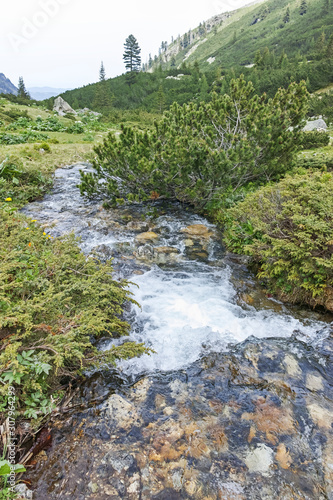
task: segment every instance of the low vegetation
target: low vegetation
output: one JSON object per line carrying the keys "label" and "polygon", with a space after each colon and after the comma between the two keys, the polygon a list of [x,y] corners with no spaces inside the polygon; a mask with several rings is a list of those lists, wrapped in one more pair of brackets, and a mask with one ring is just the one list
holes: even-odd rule
{"label": "low vegetation", "polygon": [[[27,218],[18,210],[28,202],[39,198],[52,187],[52,174],[57,167],[91,159],[91,145],[85,142],[83,134],[73,134],[66,130],[46,131],[50,138],[47,143],[1,145],[0,156],[0,404],[1,411],[0,426],[4,423],[9,411],[8,400],[14,387],[16,399],[15,418],[17,427],[22,419],[32,422],[30,428],[32,434],[61,401],[70,382],[84,375],[84,370],[106,363],[111,363],[147,352],[142,344],[127,343],[103,353],[96,349],[95,342],[100,337],[118,337],[128,333],[130,327],[122,318],[123,306],[132,300],[126,281],[119,282],[113,279],[113,271],[110,262],[103,263],[93,256],[88,258],[80,252],[79,243],[72,234],[61,238],[51,238],[38,223]],[[50,117],[48,112],[40,108],[28,107],[2,101],[2,113],[6,121],[3,128],[11,124],[13,135],[22,134],[31,124],[54,125],[58,128],[58,122],[70,127],[74,120]],[[106,126],[89,119],[90,123],[83,122],[86,134],[90,130],[94,142],[102,139]],[[6,452],[3,448],[3,459],[0,465],[0,477],[7,469]],[[9,492],[4,488],[0,494]]]}
{"label": "low vegetation", "polygon": [[307,109],[307,92],[304,84],[292,84],[287,90],[281,89],[271,100],[255,95],[251,84],[242,79],[232,81],[230,95],[213,95],[211,103],[191,104],[180,107],[176,103],[157,125],[151,134],[139,132],[129,127],[124,128],[118,141],[111,133],[102,145],[94,149],[98,158],[93,162],[95,173],[82,173],[81,192],[89,197],[103,194],[113,204],[123,197],[130,201],[141,201],[159,196],[191,203],[199,209],[214,210],[223,203],[226,195],[251,182],[265,182],[278,178],[289,169],[301,139],[301,125]]}
{"label": "low vegetation", "polygon": [[249,255],[259,268],[258,277],[263,279],[271,291],[279,297],[292,302],[305,303],[311,306],[322,305],[333,312],[333,174],[325,171],[307,171],[303,169],[297,174],[289,175],[278,183],[266,186],[247,196],[244,201],[227,211],[226,220],[225,243],[233,252]]}

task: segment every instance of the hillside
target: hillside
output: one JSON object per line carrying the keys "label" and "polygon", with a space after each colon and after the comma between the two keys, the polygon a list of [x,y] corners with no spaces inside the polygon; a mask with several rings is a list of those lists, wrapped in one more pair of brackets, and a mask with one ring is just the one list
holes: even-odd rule
{"label": "hillside", "polygon": [[[254,64],[257,51],[268,47],[278,58],[284,51],[290,59],[298,54],[308,56],[314,51],[317,42],[323,31],[327,40],[333,31],[333,16],[332,7],[325,8],[325,0],[306,0],[306,13],[301,14],[300,0],[279,0],[269,0],[265,2],[256,3],[238,10],[215,17],[188,33],[180,37],[167,47],[153,63],[151,71],[158,65],[162,64],[163,69],[174,67],[179,68],[184,61],[189,64],[193,64],[196,60],[200,65],[201,69],[205,71],[215,67],[229,68],[233,66],[244,66]],[[290,10],[290,18],[288,22],[284,22],[288,6]]]}
{"label": "hillside", "polygon": [[[291,81],[306,81],[309,92],[313,93],[333,83],[333,13],[330,4],[331,0],[302,0],[303,11],[299,0],[277,2],[272,0],[256,3],[233,12],[219,15],[203,23],[197,28],[177,39],[169,47],[164,41],[160,56],[156,57],[130,82],[125,74],[105,81],[105,90],[113,104],[106,109],[97,106],[96,99],[99,92],[99,83],[62,93],[63,98],[75,109],[87,107],[110,115],[111,109],[115,120],[119,119],[117,112],[140,110],[158,113],[164,112],[174,101],[181,105],[193,100],[208,101],[212,91],[221,92],[228,92],[230,81],[234,78],[244,74],[246,80],[251,80],[258,94],[266,93],[271,98],[280,87],[286,88]],[[45,103],[52,110],[53,99]],[[318,114],[326,114],[320,108]]]}
{"label": "hillside", "polygon": [[0,95],[1,93],[8,94],[15,94],[17,93],[17,89],[9,79],[2,73],[0,73]]}

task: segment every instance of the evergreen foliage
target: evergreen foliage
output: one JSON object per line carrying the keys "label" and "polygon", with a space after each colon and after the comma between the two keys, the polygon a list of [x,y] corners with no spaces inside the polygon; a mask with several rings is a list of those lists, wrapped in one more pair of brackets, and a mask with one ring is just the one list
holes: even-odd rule
{"label": "evergreen foliage", "polygon": [[111,107],[112,101],[112,95],[110,92],[106,82],[106,74],[103,62],[101,64],[99,75],[99,83],[96,84],[95,89],[95,93],[93,102],[92,107],[97,110],[101,112],[109,112]]}
{"label": "evergreen foliage", "polygon": [[296,175],[288,176],[277,184],[267,186],[248,196],[243,202],[228,210],[225,242],[232,252],[248,254],[260,267],[258,276],[266,281],[271,291],[292,302],[302,302],[312,306],[321,305],[333,310],[333,198],[333,177],[331,173],[323,172],[307,173],[305,171]]}
{"label": "evergreen foliage", "polygon": [[113,279],[110,263],[103,264],[93,257],[88,258],[81,253],[73,235],[60,239],[52,239],[37,225],[18,214],[12,217],[11,208],[2,203],[0,226],[0,379],[0,395],[5,411],[8,386],[14,386],[17,400],[17,413],[29,418],[38,418],[53,410],[52,401],[57,402],[57,394],[53,393],[63,375],[74,379],[85,368],[104,362],[113,362],[117,359],[132,357],[145,351],[144,346],[128,343],[104,353],[97,351],[92,344],[92,338],[107,335],[111,337],[129,334],[129,325],[121,319],[124,302],[131,300],[126,281],[119,283]]}
{"label": "evergreen foliage", "polygon": [[103,145],[96,147],[97,158],[94,164],[95,173],[81,173],[81,193],[90,197],[100,194],[106,195],[113,203],[122,198],[139,201],[149,199],[154,191],[165,197],[191,203],[200,208],[212,209],[219,204],[228,191],[233,191],[250,182],[268,181],[280,176],[290,168],[300,137],[300,127],[307,110],[307,92],[305,83],[291,84],[287,90],[281,88],[273,99],[267,100],[265,96],[259,97],[253,93],[253,86],[242,78],[231,82],[229,95],[213,95],[212,102],[180,106],[176,104],[167,112],[151,134],[138,132],[125,126],[119,140],[110,134]]}
{"label": "evergreen foliage", "polygon": [[285,24],[290,22],[290,9],[291,8],[287,7],[283,20],[283,21]]}
{"label": "evergreen foliage", "polygon": [[136,38],[131,34],[126,40],[124,46],[125,50],[123,56],[123,61],[124,59],[126,69],[130,72],[136,72],[140,71],[141,67],[141,50],[138,43]]}
{"label": "evergreen foliage", "polygon": [[306,14],[307,10],[307,0],[301,0],[300,11],[300,15],[302,15]]}
{"label": "evergreen foliage", "polygon": [[17,97],[24,100],[24,101],[29,100],[30,100],[30,95],[27,91],[24,82],[23,77],[19,77],[18,88]]}
{"label": "evergreen foliage", "polygon": [[103,62],[102,60],[99,74],[99,80],[100,82],[105,81],[106,77],[106,74]]}

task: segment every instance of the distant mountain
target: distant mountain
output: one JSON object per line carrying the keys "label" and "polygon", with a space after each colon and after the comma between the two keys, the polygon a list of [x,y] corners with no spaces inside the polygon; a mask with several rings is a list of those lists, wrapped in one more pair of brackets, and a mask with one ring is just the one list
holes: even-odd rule
{"label": "distant mountain", "polygon": [[11,94],[17,94],[17,89],[11,81],[2,73],[0,73],[0,93]]}
{"label": "distant mountain", "polygon": [[68,90],[72,90],[68,88],[63,88],[41,87],[30,87],[29,86],[28,91],[32,99],[38,100],[42,100],[57,96]]}

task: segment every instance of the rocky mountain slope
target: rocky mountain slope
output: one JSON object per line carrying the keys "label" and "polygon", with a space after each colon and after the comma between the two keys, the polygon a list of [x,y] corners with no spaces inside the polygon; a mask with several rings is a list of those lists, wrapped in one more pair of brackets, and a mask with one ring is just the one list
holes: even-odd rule
{"label": "rocky mountain slope", "polygon": [[203,71],[216,67],[229,68],[242,65],[247,66],[254,64],[256,54],[258,50],[263,50],[267,47],[278,56],[284,51],[291,58],[299,52],[307,56],[316,45],[322,34],[327,40],[333,32],[333,17],[332,0],[290,0],[270,0],[255,2],[243,8],[216,16],[174,40],[170,45],[163,43],[159,55],[152,59],[145,69],[151,72],[161,65],[163,69],[180,68],[184,62],[192,64],[197,61]]}
{"label": "rocky mountain slope", "polygon": [[17,93],[17,89],[13,83],[2,73],[0,73],[0,93],[11,94],[15,94]]}

